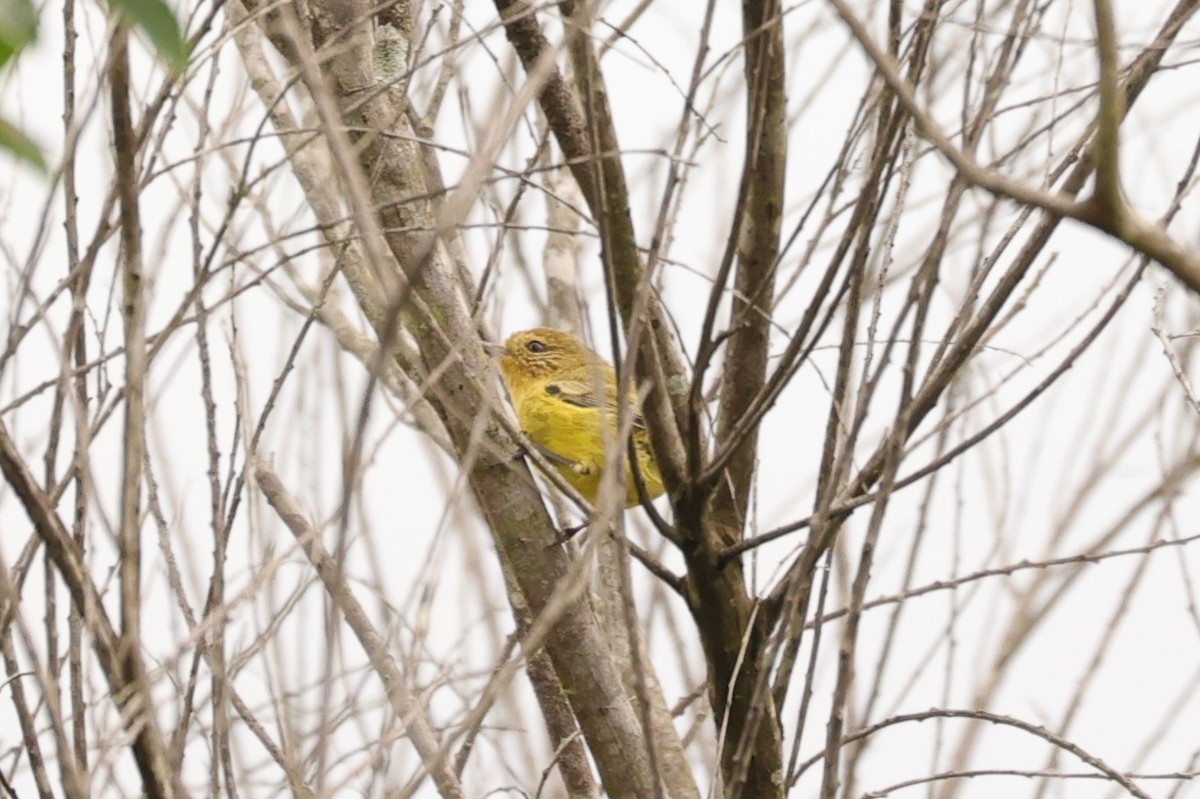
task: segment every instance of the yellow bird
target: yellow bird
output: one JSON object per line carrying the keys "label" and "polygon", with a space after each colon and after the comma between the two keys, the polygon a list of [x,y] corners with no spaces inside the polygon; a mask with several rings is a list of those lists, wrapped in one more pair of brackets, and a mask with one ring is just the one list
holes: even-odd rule
{"label": "yellow bird", "polygon": [[[606,442],[617,443],[617,379],[613,367],[571,335],[544,327],[512,334],[503,345],[490,345],[490,349],[500,355],[500,366],[523,432],[556,467],[565,480],[591,502],[595,501],[604,469]],[[652,454],[642,416],[634,415],[632,434],[639,470],[648,495],[652,498],[664,492],[663,480]],[[638,504],[639,498],[632,470],[626,470],[626,508]],[[638,400],[636,389],[629,392],[629,406],[637,415]]]}

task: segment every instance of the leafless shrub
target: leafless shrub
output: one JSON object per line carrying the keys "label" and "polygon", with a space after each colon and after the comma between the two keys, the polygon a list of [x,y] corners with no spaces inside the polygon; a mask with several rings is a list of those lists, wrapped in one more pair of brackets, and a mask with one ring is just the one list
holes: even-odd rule
{"label": "leafless shrub", "polygon": [[[58,145],[62,168],[49,180],[11,172],[0,229],[8,297],[0,369],[0,692],[0,789],[12,796],[352,795],[720,797],[937,795],[1195,795],[1198,703],[1196,294],[1200,289],[1195,172],[1200,150],[1195,0],[1145,4],[779,3],[447,4],[228,1],[179,7],[195,49],[187,72],[173,76],[98,8],[43,8],[41,50],[27,54],[5,92],[30,132]],[[588,508],[526,451],[482,342],[541,323],[581,334],[646,391],[643,412],[670,497],[623,514],[614,490]],[[565,544],[560,530],[583,519],[587,529]]]}

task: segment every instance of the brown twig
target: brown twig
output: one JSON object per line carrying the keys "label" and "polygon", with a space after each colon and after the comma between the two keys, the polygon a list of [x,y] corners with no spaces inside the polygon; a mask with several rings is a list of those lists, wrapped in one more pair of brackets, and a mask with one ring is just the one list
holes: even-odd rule
{"label": "brown twig", "polygon": [[[941,718],[976,720],[1002,726],[1012,727],[1044,740],[1054,746],[1070,753],[1100,772],[1099,777],[1111,780],[1139,799],[1151,799],[1132,780],[1109,766],[1077,745],[1040,727],[1013,717],[982,711],[947,709],[943,708],[917,713],[899,715],[879,722],[843,738],[842,746],[896,725]],[[805,762],[800,768],[801,772],[825,757],[823,752]]]}
{"label": "brown twig", "polygon": [[[829,0],[916,124],[917,128],[969,183],[1006,198],[1041,209],[1057,216],[1076,220],[1091,225],[1154,259],[1170,271],[1193,292],[1200,293],[1200,257],[1193,248],[1186,247],[1174,239],[1159,225],[1146,219],[1135,210],[1119,202],[1117,212],[1105,205],[1099,206],[1089,201],[1078,202],[1065,195],[1032,188],[980,165],[954,145],[917,101],[911,86],[900,75],[892,59],[878,48],[863,24],[843,0]],[[1115,132],[1109,121],[1109,132],[1096,144],[1110,147],[1111,169],[1116,170]],[[1102,112],[1106,120],[1119,113],[1120,106],[1109,101]],[[1092,157],[1103,154],[1093,148]],[[1106,187],[1109,200],[1114,192]]]}
{"label": "brown twig", "polygon": [[409,688],[407,678],[401,673],[386,647],[386,638],[377,631],[347,583],[342,569],[325,549],[317,532],[294,499],[287,491],[269,466],[260,462],[254,468],[255,479],[270,504],[291,532],[321,579],[331,600],[340,611],[370,659],[373,668],[383,683],[392,708],[421,757],[426,769],[443,797],[455,799],[464,795],[446,752],[437,739],[421,704]]}

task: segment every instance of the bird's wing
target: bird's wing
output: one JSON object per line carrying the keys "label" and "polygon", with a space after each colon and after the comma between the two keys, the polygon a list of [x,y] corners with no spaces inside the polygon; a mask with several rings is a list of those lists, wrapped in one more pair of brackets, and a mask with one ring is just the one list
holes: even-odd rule
{"label": "bird's wing", "polygon": [[[585,408],[602,408],[612,415],[615,421],[618,411],[615,391],[606,391],[602,401],[591,383],[580,380],[555,380],[546,384],[545,389],[546,393],[570,404]],[[645,431],[645,421],[640,413],[635,413],[633,420],[634,427]]]}

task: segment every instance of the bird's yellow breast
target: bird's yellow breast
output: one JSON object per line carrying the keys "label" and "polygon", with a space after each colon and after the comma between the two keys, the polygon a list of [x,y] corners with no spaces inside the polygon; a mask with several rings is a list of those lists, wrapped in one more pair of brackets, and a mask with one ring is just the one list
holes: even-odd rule
{"label": "bird's yellow breast", "polygon": [[[615,413],[607,403],[599,403],[599,407],[584,407],[567,401],[553,391],[554,379],[525,385],[519,393],[514,392],[514,403],[522,429],[533,443],[570,463],[554,463],[560,474],[588,500],[594,502],[598,492],[606,459],[606,445],[619,444]],[[639,470],[648,493],[653,498],[664,491],[661,477],[648,445],[644,430],[633,431]],[[626,506],[636,505],[639,501],[635,478],[630,470],[626,475]]]}

